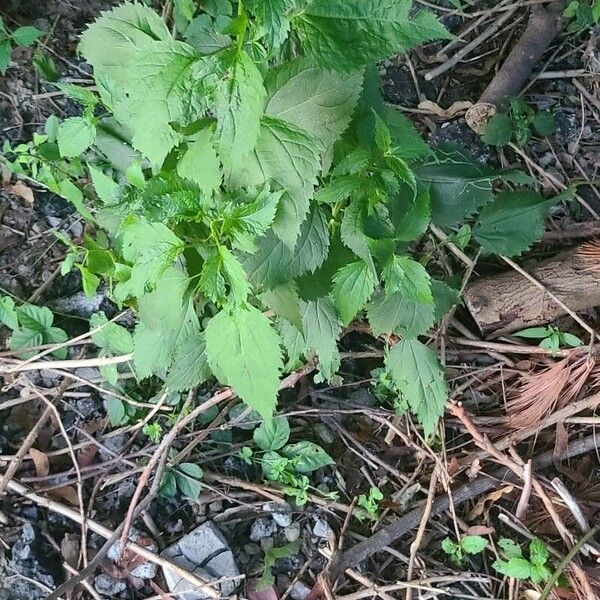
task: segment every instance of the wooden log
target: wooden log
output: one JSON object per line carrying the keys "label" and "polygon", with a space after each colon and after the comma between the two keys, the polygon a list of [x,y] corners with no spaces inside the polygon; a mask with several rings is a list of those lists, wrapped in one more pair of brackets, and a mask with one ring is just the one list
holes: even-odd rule
{"label": "wooden log", "polygon": [[[514,271],[478,280],[467,288],[464,295],[466,305],[483,334],[487,336],[495,336],[549,323],[566,313],[545,292]],[[566,305],[575,312],[591,308],[600,305],[600,263],[597,270],[591,269],[589,261],[583,260],[576,248],[538,264],[528,271],[539,282]]]}

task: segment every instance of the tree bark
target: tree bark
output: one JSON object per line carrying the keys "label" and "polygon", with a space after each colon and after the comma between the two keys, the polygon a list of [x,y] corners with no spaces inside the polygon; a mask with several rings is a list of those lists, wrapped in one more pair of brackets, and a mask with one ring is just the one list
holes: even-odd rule
{"label": "tree bark", "polygon": [[[510,271],[492,277],[480,279],[467,288],[464,296],[467,307],[483,334],[493,336],[520,330],[525,328],[549,323],[566,313],[547,294],[514,271]],[[553,259],[541,262],[528,272],[573,311],[585,310],[600,305],[600,267],[596,270],[590,269],[590,264],[577,256],[577,248],[559,255]]]}

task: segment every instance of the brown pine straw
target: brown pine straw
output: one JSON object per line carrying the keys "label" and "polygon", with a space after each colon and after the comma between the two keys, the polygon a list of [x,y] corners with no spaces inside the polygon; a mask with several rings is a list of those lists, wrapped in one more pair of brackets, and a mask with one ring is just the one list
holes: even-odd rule
{"label": "brown pine straw", "polygon": [[576,257],[582,262],[580,267],[582,271],[600,271],[600,238],[596,238],[585,243],[580,246],[576,253]]}
{"label": "brown pine straw", "polygon": [[506,423],[511,429],[517,430],[526,428],[540,422],[555,411],[564,407],[577,397],[588,380],[596,364],[596,359],[585,352],[568,357],[555,363],[541,371],[524,376],[514,396],[507,402],[506,409],[507,414]]}

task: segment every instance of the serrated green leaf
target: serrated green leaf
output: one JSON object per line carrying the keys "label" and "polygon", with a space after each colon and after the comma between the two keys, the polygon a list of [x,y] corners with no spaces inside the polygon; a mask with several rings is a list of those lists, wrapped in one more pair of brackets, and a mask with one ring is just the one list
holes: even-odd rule
{"label": "serrated green leaf", "polygon": [[194,18],[190,24],[186,29],[183,36],[186,42],[192,46],[202,54],[211,54],[219,51],[232,44],[232,38],[228,35],[221,33],[230,22],[232,20],[227,16],[219,16],[215,18],[203,13]]}
{"label": "serrated green leaf", "polygon": [[333,284],[332,293],[336,307],[344,325],[348,325],[365,305],[370,298],[375,288],[375,279],[372,271],[364,261],[358,261],[347,265],[338,270],[333,279]]}
{"label": "serrated green leaf", "polygon": [[126,413],[124,404],[122,400],[114,396],[108,396],[105,401],[105,408],[110,424],[114,427],[118,426],[126,422]]}
{"label": "serrated green leaf", "polygon": [[269,290],[265,290],[260,296],[261,301],[278,316],[283,318],[300,330],[302,330],[302,318],[300,314],[299,305],[300,301],[296,287],[293,283],[287,283],[278,285]]}
{"label": "serrated green leaf", "polygon": [[62,122],[58,127],[57,140],[61,156],[71,158],[80,156],[91,146],[95,139],[96,135],[96,127],[87,119],[83,117],[71,117]]}
{"label": "serrated green leaf", "polygon": [[411,4],[410,0],[382,3],[378,0],[312,0],[299,15],[294,17],[293,26],[300,38],[304,50],[314,61],[323,66],[340,70],[351,70],[380,60],[394,53],[405,51],[423,42],[438,38],[448,38],[449,34],[431,12],[422,12],[409,16]]}
{"label": "serrated green leaf", "polygon": [[290,435],[290,429],[288,421],[285,417],[280,416],[268,421],[263,421],[257,429],[255,429],[253,436],[254,441],[263,451],[273,451],[278,450],[286,444]]}
{"label": "serrated green leaf", "polygon": [[270,72],[266,82],[269,99],[266,110],[267,114],[297,126],[320,142],[323,151],[329,151],[348,125],[359,97],[363,73],[358,72],[349,75],[323,69],[305,60],[297,59],[287,62]]}
{"label": "serrated green leaf", "polygon": [[[44,343],[43,335],[38,331],[24,327],[21,327],[13,331],[10,340],[9,348],[12,350],[20,350],[40,346]],[[18,355],[21,358],[26,359],[30,358],[36,354],[35,350],[30,352],[19,352]]]}
{"label": "serrated green leaf", "polygon": [[279,387],[279,375],[283,367],[280,345],[280,338],[272,327],[269,319],[254,307],[249,306],[245,308],[238,307],[233,310],[223,310],[210,320],[205,330],[206,348],[209,365],[222,384],[231,386],[241,399],[265,419],[271,419],[277,402],[277,394]]}
{"label": "serrated green leaf", "polygon": [[473,230],[473,236],[481,245],[484,252],[488,254],[494,253],[509,256],[516,256],[526,250],[544,234],[544,221],[552,205],[556,203],[556,199],[546,199],[533,191],[525,190],[504,192],[499,194],[493,204],[484,207]]}
{"label": "serrated green leaf", "polygon": [[119,355],[128,354],[133,351],[133,340],[131,334],[126,328],[108,320],[103,312],[92,314],[90,321],[90,331],[102,326],[102,329],[92,334],[91,339],[93,343],[100,347],[103,351],[109,355]]}
{"label": "serrated green leaf", "polygon": [[522,557],[522,549],[515,541],[508,538],[499,538],[498,545],[503,551],[508,558],[518,558]]}
{"label": "serrated green leaf", "polygon": [[557,125],[556,120],[554,116],[551,112],[547,111],[544,111],[537,113],[533,120],[532,124],[539,135],[544,136],[549,136],[553,134],[556,130]]}
{"label": "serrated green leaf", "polygon": [[13,330],[17,329],[19,326],[17,313],[15,309],[15,303],[13,299],[7,296],[0,297],[0,324],[2,324]]}
{"label": "serrated green leaf", "polygon": [[212,131],[208,128],[204,128],[192,137],[188,142],[187,149],[183,154],[177,165],[177,172],[181,177],[195,183],[203,191],[208,194],[219,188],[222,180],[221,165],[212,140]]}
{"label": "serrated green leaf", "polygon": [[444,372],[435,353],[416,339],[405,339],[396,344],[389,352],[386,358],[385,363],[394,384],[422,425],[426,436],[432,434],[436,429],[439,419],[443,414],[448,395],[448,388],[444,378]]}
{"label": "serrated green leaf", "polygon": [[390,220],[395,229],[395,240],[403,242],[410,242],[418,239],[426,232],[430,222],[430,197],[428,189],[419,192],[416,196],[413,202],[412,195],[412,191],[406,186],[401,186],[398,194],[389,200],[389,212]]}
{"label": "serrated green leaf", "polygon": [[177,487],[181,492],[183,496],[192,500],[197,500],[200,494],[202,487],[200,481],[203,476],[203,471],[199,466],[192,463],[182,463],[172,470],[172,473],[175,479]]}
{"label": "serrated green leaf", "polygon": [[156,12],[140,3],[127,2],[109,11],[105,12],[82,34],[79,51],[96,70],[111,76],[116,82],[122,82],[128,78],[128,69],[135,64],[139,51],[157,40],[167,41],[171,40],[171,35],[165,23]]}
{"label": "serrated green leaf", "polygon": [[60,196],[71,202],[81,216],[88,221],[94,222],[94,217],[84,204],[84,199],[82,191],[69,179],[63,179],[60,183],[57,191]]}
{"label": "serrated green leaf", "polygon": [[69,97],[77,102],[86,108],[93,110],[99,102],[99,97],[93,92],[88,89],[75,84],[65,83],[55,83],[56,87],[65,93]]}
{"label": "serrated green leaf", "polygon": [[477,554],[483,551],[489,544],[488,540],[480,536],[472,535],[461,537],[460,544],[461,548],[468,554]]}
{"label": "serrated green leaf", "polygon": [[483,142],[490,145],[499,146],[506,146],[510,141],[514,132],[512,119],[506,114],[502,113],[498,113],[490,119],[485,128],[482,138]]}
{"label": "serrated green leaf", "polygon": [[549,551],[547,546],[542,540],[535,538],[530,542],[529,547],[529,553],[531,562],[538,565],[543,565],[548,561],[549,557]]}
{"label": "serrated green leaf", "polygon": [[297,471],[301,473],[310,473],[316,470],[335,463],[335,462],[321,447],[309,441],[302,441],[297,443],[288,445],[283,448],[282,453],[285,457],[293,461],[294,466]]}
{"label": "serrated green leaf", "polygon": [[435,321],[435,313],[433,304],[425,304],[419,303],[399,293],[388,295],[380,291],[372,300],[368,306],[367,311],[368,321],[375,336],[394,333],[408,337],[415,337],[424,333],[432,327]]}
{"label": "serrated green leaf", "polygon": [[453,308],[457,305],[460,300],[460,295],[458,291],[442,281],[431,279],[431,290],[434,303],[434,316],[436,324]]}
{"label": "serrated green leaf", "polygon": [[242,257],[244,267],[252,282],[258,285],[264,285],[270,288],[293,279],[304,273],[313,272],[321,265],[327,256],[330,242],[325,216],[320,209],[314,208],[302,225],[299,236],[294,247],[290,249],[283,241],[272,234],[268,234],[258,241],[258,248],[256,252]]}
{"label": "serrated green leaf", "polygon": [[52,326],[54,320],[54,316],[51,310],[46,307],[41,307],[30,304],[25,304],[16,309],[17,315],[21,326],[34,330],[38,332],[42,333]]}
{"label": "serrated green leaf", "polygon": [[398,293],[402,296],[415,302],[421,304],[433,304],[433,299],[431,291],[431,279],[424,266],[408,256],[394,256],[393,260],[383,268],[382,274],[385,281],[385,290],[387,295]]}
{"label": "serrated green leaf", "polygon": [[319,142],[295,125],[270,117],[264,117],[258,141],[254,152],[234,166],[230,181],[236,185],[262,187],[271,181],[272,189],[284,189],[273,227],[275,234],[292,249],[297,240],[300,229],[309,208],[309,201],[314,193],[314,188],[317,183],[317,175],[320,169]]}
{"label": "serrated green leaf", "polygon": [[214,111],[217,119],[217,143],[219,154],[225,167],[229,170],[254,149],[260,132],[261,120],[266,99],[266,92],[263,81],[262,75],[250,57],[245,51],[240,49],[227,54],[222,58],[225,73],[217,87]]}
{"label": "serrated green leaf", "polygon": [[0,75],[5,75],[11,63],[12,46],[9,39],[0,39]]}
{"label": "serrated green leaf", "polygon": [[340,367],[340,358],[337,344],[337,340],[341,332],[341,325],[332,301],[328,296],[309,301],[301,301],[300,310],[302,317],[304,338],[306,345],[306,349],[315,353],[319,360],[319,373],[315,381],[330,381]]}
{"label": "serrated green leaf", "polygon": [[14,30],[11,35],[12,38],[17,45],[26,47],[30,46],[38,39],[43,35],[43,32],[35,27],[31,26],[23,26]]}
{"label": "serrated green leaf", "polygon": [[152,223],[143,218],[132,218],[126,220],[121,226],[117,235],[117,240],[124,260],[132,265],[130,278],[125,282],[117,284],[114,295],[120,300],[124,300],[131,296],[139,297],[143,295],[147,288],[155,285],[161,276],[174,262],[183,249],[183,242],[165,225],[161,223]]}
{"label": "serrated green leaf", "polygon": [[211,376],[211,372],[209,368],[204,337],[202,333],[195,332],[185,337],[181,343],[175,350],[171,367],[168,372],[165,384],[171,391],[182,392],[191,389],[203,383]]}
{"label": "serrated green leaf", "polygon": [[375,268],[367,237],[364,232],[364,224],[365,206],[362,201],[353,200],[346,208],[343,215],[340,229],[342,242],[347,247],[366,263],[374,273]]}
{"label": "serrated green leaf", "polygon": [[106,175],[98,168],[92,164],[88,164],[88,168],[94,188],[99,199],[104,203],[109,205],[118,202],[120,188],[118,184],[111,178]]}
{"label": "serrated green leaf", "polygon": [[279,48],[285,41],[288,35],[290,27],[289,20],[286,14],[287,11],[294,6],[294,0],[246,0],[245,5],[256,17],[264,30],[267,43],[272,48]]}
{"label": "serrated green leaf", "polygon": [[517,579],[523,580],[525,579],[529,579],[531,572],[531,565],[526,559],[520,558],[511,558],[507,561],[501,560],[497,560],[491,565],[495,570],[503,575]]}
{"label": "serrated green leaf", "polygon": [[492,201],[492,182],[497,176],[492,175],[488,169],[476,163],[464,160],[456,160],[449,162],[430,163],[416,169],[417,176],[425,183],[430,185],[431,211],[431,220],[437,225],[444,227],[453,225],[461,221],[473,213],[480,207]]}

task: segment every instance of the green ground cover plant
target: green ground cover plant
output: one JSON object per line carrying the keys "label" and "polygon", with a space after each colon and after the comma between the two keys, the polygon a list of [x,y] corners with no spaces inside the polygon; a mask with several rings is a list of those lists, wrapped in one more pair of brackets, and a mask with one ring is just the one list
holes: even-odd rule
{"label": "green ground cover plant", "polygon": [[[432,12],[413,10],[410,0],[206,0],[199,10],[193,2],[177,2],[172,27],[147,5],[127,2],[99,16],[82,35],[79,51],[94,69],[95,89],[59,84],[60,89],[80,106],[80,116],[48,121],[45,132],[29,144],[5,148],[5,161],[15,173],[30,177],[71,201],[88,224],[81,246],[65,239],[69,251],[63,272],[78,268],[89,296],[103,283],[118,306],[135,308],[139,321],[131,337],[119,328],[93,339],[107,357],[131,351],[137,379],[158,378],[173,392],[185,391],[214,377],[268,421],[274,416],[281,377],[307,360],[318,361],[317,382],[333,381],[341,363],[338,341],[352,320],[365,319],[373,335],[387,341],[383,379],[430,436],[435,431],[449,392],[438,357],[422,337],[457,303],[457,292],[431,264],[431,254],[415,253],[432,223],[466,251],[515,256],[529,248],[543,232],[545,216],[555,202],[521,186],[531,183],[521,172],[497,172],[457,148],[430,149],[407,119],[383,101],[376,62],[427,42],[451,37]],[[284,447],[275,462],[284,475],[294,459]],[[262,437],[256,443],[267,453],[276,453]],[[116,385],[116,367],[105,375]]]}

